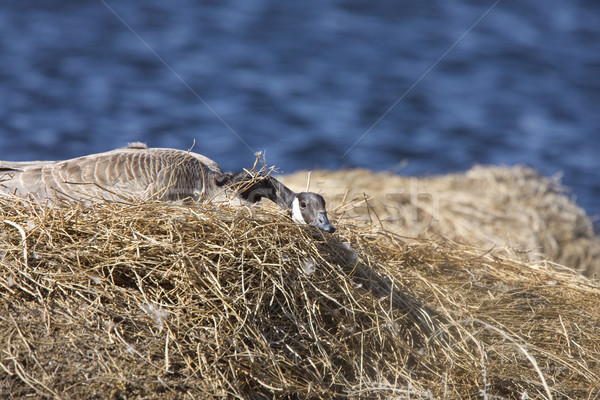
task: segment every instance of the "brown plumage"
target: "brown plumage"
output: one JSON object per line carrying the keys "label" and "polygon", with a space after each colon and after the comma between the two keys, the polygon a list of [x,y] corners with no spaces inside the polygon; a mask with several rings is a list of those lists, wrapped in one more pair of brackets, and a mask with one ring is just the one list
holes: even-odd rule
{"label": "brown plumage", "polygon": [[265,197],[289,211],[295,222],[314,225],[327,232],[334,233],[335,229],[328,220],[323,197],[316,193],[308,192],[295,193],[271,176],[244,170],[235,174],[224,173],[214,161],[200,154],[168,148],[149,148],[141,143],[133,143],[127,147],[103,153],[89,155],[62,161],[0,162],[0,195],[31,196],[41,201],[60,199],[88,202],[103,200],[113,201],[156,200],[170,201],[185,200],[203,201],[234,193],[242,200],[254,203]]}
{"label": "brown plumage", "polygon": [[60,198],[75,200],[109,200],[158,199],[169,201],[189,198],[198,200],[201,196],[212,197],[223,190],[217,185],[224,173],[214,161],[200,154],[172,149],[154,148],[150,149],[138,142],[127,147],[103,153],[89,155],[62,161],[0,162],[0,193],[21,196],[33,196],[41,200]]}

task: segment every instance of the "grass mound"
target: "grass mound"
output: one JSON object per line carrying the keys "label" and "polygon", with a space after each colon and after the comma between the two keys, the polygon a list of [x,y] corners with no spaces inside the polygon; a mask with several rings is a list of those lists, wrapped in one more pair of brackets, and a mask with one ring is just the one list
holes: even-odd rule
{"label": "grass mound", "polygon": [[[459,243],[489,249],[506,256],[515,257],[525,261],[539,261],[545,259],[567,266],[587,276],[600,279],[600,238],[595,234],[592,220],[576,204],[556,177],[546,177],[525,166],[505,167],[477,166],[464,173],[417,178],[400,176],[388,173],[374,173],[368,170],[316,171],[312,173],[310,189],[322,194],[330,207],[338,207],[345,217],[359,224],[374,225],[407,236],[425,238],[447,237]],[[304,188],[308,174],[300,172],[282,177],[285,184]]]}
{"label": "grass mound", "polygon": [[567,272],[554,271],[544,264],[527,264],[442,240],[407,241],[399,235],[340,223],[334,236],[293,223],[280,213],[252,208],[212,205],[186,206],[152,203],[49,207],[2,197],[0,209],[0,398],[97,398],[319,398],[592,398],[600,392],[600,290],[590,281]]}

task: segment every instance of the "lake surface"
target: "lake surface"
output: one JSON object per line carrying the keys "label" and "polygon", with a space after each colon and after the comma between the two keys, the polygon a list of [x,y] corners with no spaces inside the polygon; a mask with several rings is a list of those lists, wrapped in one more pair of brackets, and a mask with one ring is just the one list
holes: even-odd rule
{"label": "lake surface", "polygon": [[475,164],[528,165],[547,175],[560,174],[579,204],[593,215],[600,214],[600,1],[483,1],[454,0],[423,2],[378,0],[368,1],[285,2],[272,0],[236,1],[146,0],[142,2],[39,0],[2,1],[0,10],[0,159],[15,160],[68,158],[119,147],[131,141],[143,141],[152,146],[190,148],[217,160],[225,170],[238,170],[254,162],[254,151],[265,150],[267,162],[288,173],[299,169],[364,167],[376,170],[390,170],[403,175],[422,175],[463,171]]}

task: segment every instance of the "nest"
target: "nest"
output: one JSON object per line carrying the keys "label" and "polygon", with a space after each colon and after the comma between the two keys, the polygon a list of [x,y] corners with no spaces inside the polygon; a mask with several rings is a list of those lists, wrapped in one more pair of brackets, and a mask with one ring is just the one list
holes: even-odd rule
{"label": "nest", "polygon": [[265,209],[207,204],[186,206],[154,202],[51,206],[7,198],[0,198],[0,392],[4,398],[198,398],[287,399],[394,398],[561,398],[568,399],[595,398],[600,390],[600,289],[590,281],[567,271],[556,271],[545,263],[527,263],[443,240],[410,240],[388,231],[353,225],[337,216],[337,234],[325,234],[312,227],[296,225],[280,212]]}

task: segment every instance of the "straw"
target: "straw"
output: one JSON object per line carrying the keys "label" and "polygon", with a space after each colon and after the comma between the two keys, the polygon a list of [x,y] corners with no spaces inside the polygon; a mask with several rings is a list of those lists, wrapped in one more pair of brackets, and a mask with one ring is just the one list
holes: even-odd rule
{"label": "straw", "polygon": [[444,239],[409,239],[374,225],[358,225],[338,214],[332,216],[338,230],[333,236],[313,227],[294,224],[283,212],[244,206],[233,207],[218,203],[182,205],[152,202],[46,205],[4,196],[0,200],[0,392],[4,398],[135,398],[352,399],[522,398],[593,399],[600,391],[600,289],[591,281],[567,271],[556,271],[546,262],[529,263]]}

